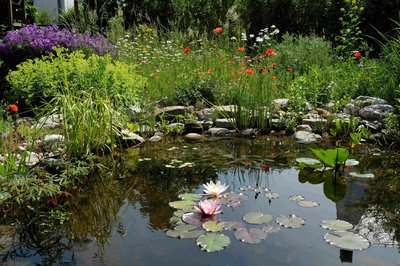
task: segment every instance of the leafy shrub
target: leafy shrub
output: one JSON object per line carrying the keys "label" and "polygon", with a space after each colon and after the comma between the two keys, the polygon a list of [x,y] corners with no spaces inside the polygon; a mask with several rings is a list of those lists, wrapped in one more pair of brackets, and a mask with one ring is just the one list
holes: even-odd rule
{"label": "leafy shrub", "polygon": [[55,47],[64,47],[71,50],[82,49],[86,49],[92,52],[99,54],[113,53],[114,48],[108,41],[108,40],[99,34],[92,38],[88,33],[83,34],[72,32],[66,29],[60,29],[55,25],[40,28],[36,24],[32,24],[18,30],[8,32],[6,36],[0,42],[0,57],[6,65],[13,69],[17,64],[26,60],[42,56],[50,53],[54,51]]}
{"label": "leafy shrub", "polygon": [[76,51],[72,53],[65,53],[66,49],[56,49],[56,54],[51,54],[40,59],[29,60],[19,65],[17,70],[9,72],[7,79],[11,86],[9,93],[9,98],[20,105],[25,104],[25,108],[32,108],[36,107],[46,100],[48,100],[67,89],[74,91],[96,91],[102,96],[106,96],[114,100],[118,100],[119,95],[123,95],[129,102],[134,102],[138,100],[138,92],[145,87],[145,79],[135,73],[133,67],[125,63],[115,61],[108,55],[104,56],[92,55],[86,59],[82,51]]}

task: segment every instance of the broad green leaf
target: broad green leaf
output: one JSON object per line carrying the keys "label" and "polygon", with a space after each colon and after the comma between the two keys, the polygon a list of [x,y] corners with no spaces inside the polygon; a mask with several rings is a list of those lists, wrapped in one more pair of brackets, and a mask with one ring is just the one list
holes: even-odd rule
{"label": "broad green leaf", "polygon": [[230,239],[227,235],[220,234],[210,233],[212,234],[203,235],[199,237],[196,241],[197,245],[199,245],[203,251],[204,250],[210,252],[220,251],[230,245]]}
{"label": "broad green leaf", "polygon": [[184,223],[180,217],[179,217],[174,216],[170,218],[170,223],[174,225],[184,224]]}
{"label": "broad green leaf", "polygon": [[202,228],[209,232],[218,232],[223,231],[223,222],[218,223],[215,221],[210,221],[203,223]]}
{"label": "broad green leaf", "polygon": [[243,218],[247,223],[254,224],[265,224],[271,221],[273,218],[272,216],[268,214],[264,214],[260,212],[248,212]]}
{"label": "broad green leaf", "polygon": [[289,215],[290,216],[281,215],[276,218],[276,221],[278,224],[287,228],[299,228],[305,225],[305,220],[293,214]]}
{"label": "broad green leaf", "polygon": [[196,204],[196,202],[192,201],[187,201],[183,200],[181,201],[177,201],[169,202],[169,206],[170,206],[176,209],[193,209],[193,208]]}
{"label": "broad green leaf", "polygon": [[192,201],[199,201],[202,197],[201,195],[190,193],[182,193],[184,194],[179,194],[178,197],[183,200]]}
{"label": "broad green leaf", "polygon": [[267,233],[260,229],[252,228],[248,230],[246,229],[248,228],[238,228],[240,229],[236,230],[234,234],[237,239],[242,241],[243,242],[251,244],[254,244],[259,243],[267,237]]}
{"label": "broad green leaf", "polygon": [[353,227],[354,226],[350,223],[346,221],[341,220],[325,219],[320,224],[322,228],[335,231],[342,231],[351,230]]}
{"label": "broad green leaf", "polygon": [[339,248],[347,250],[360,250],[367,249],[370,245],[369,241],[367,239],[360,235],[351,232],[345,231],[334,231],[333,233],[329,233],[325,234],[324,238],[326,242]]}
{"label": "broad green leaf", "polygon": [[334,167],[337,164],[343,164],[347,159],[349,155],[349,151],[347,149],[341,148],[337,148],[335,149],[326,149],[328,150],[320,149],[311,149],[314,154],[326,165]]}

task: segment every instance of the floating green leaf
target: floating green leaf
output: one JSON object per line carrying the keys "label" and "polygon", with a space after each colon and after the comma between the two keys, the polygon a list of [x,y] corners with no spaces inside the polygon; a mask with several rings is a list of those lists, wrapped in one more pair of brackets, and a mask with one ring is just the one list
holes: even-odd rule
{"label": "floating green leaf", "polygon": [[305,199],[303,196],[299,195],[293,195],[289,197],[289,200],[296,201],[301,201]]}
{"label": "floating green leaf", "polygon": [[170,223],[174,225],[184,224],[184,223],[181,218],[182,217],[178,217],[174,216],[170,218]]}
{"label": "floating green leaf", "polygon": [[355,166],[359,164],[359,161],[358,161],[354,159],[348,159],[347,161],[346,159],[345,166]]}
{"label": "floating green leaf", "polygon": [[343,164],[347,159],[349,155],[349,151],[347,149],[341,148],[329,149],[325,150],[320,148],[318,149],[311,149],[314,154],[326,165],[334,167],[336,165]]}
{"label": "floating green leaf", "polygon": [[223,231],[223,222],[218,223],[215,221],[210,221],[203,223],[202,228],[209,232],[218,232]]}
{"label": "floating green leaf", "polygon": [[360,178],[373,178],[375,177],[374,174],[371,173],[363,174],[355,172],[350,172],[349,175],[353,177]]}
{"label": "floating green leaf", "polygon": [[309,201],[301,200],[303,201],[298,201],[298,205],[302,207],[306,207],[310,208],[319,206],[320,204],[314,201]]}
{"label": "floating green leaf", "polygon": [[182,225],[177,225],[174,229],[174,230],[183,231],[189,231],[194,229],[198,227],[193,225],[187,224],[180,224]]}
{"label": "floating green leaf", "polygon": [[360,250],[367,249],[370,245],[369,241],[367,239],[360,235],[351,232],[345,231],[334,231],[333,233],[329,233],[325,234],[324,238],[326,242],[339,248],[349,250]]}
{"label": "floating green leaf", "polygon": [[265,224],[271,221],[273,218],[272,216],[268,214],[264,214],[260,212],[248,212],[243,218],[247,223],[254,224]]}
{"label": "floating green leaf", "polygon": [[247,228],[240,228],[236,230],[234,236],[239,240],[246,243],[253,244],[259,243],[267,237],[267,233],[259,229],[253,228],[247,230]]}
{"label": "floating green leaf", "polygon": [[353,227],[354,226],[350,223],[346,221],[341,220],[325,219],[320,223],[321,227],[329,230],[338,231],[342,231],[351,230]]}
{"label": "floating green leaf", "polygon": [[204,250],[208,252],[213,252],[222,250],[228,246],[230,245],[230,239],[227,235],[220,234],[210,233],[212,234],[203,235],[199,237],[196,241],[197,245],[199,245],[200,246],[202,250]]}
{"label": "floating green leaf", "polygon": [[321,167],[322,165],[321,161],[317,160],[318,159],[308,158],[296,158],[296,160],[299,164],[300,167],[303,168],[307,167],[316,169],[317,168]]}
{"label": "floating green leaf", "polygon": [[192,201],[183,200],[181,201],[177,201],[169,202],[169,206],[170,206],[176,209],[193,209],[193,208],[196,204],[196,202]]}
{"label": "floating green leaf", "polygon": [[195,209],[182,209],[178,210],[173,213],[174,215],[174,216],[178,217],[182,217],[183,215],[183,214],[191,212],[195,212]]}
{"label": "floating green leaf", "polygon": [[167,236],[175,238],[186,239],[190,239],[197,238],[202,235],[204,235],[204,231],[200,230],[189,231],[173,230],[168,230],[166,233]]}
{"label": "floating green leaf", "polygon": [[287,228],[299,228],[305,225],[305,220],[293,214],[289,215],[290,216],[281,215],[276,218],[276,221],[278,224]]}
{"label": "floating green leaf", "polygon": [[198,201],[203,198],[202,197],[202,196],[197,194],[189,193],[182,193],[184,194],[179,194],[178,197],[183,200],[192,201]]}
{"label": "floating green leaf", "polygon": [[280,197],[280,194],[277,192],[268,192],[264,195],[268,198],[271,199],[275,199]]}

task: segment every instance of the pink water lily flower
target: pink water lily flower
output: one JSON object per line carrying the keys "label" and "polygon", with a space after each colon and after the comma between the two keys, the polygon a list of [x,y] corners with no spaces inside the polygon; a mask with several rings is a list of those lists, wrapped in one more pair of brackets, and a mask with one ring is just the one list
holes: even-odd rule
{"label": "pink water lily flower", "polygon": [[195,208],[195,209],[202,214],[206,216],[211,216],[215,214],[218,214],[222,212],[220,209],[220,205],[218,205],[216,200],[208,199],[210,200],[204,200],[199,202],[197,207],[196,205]]}

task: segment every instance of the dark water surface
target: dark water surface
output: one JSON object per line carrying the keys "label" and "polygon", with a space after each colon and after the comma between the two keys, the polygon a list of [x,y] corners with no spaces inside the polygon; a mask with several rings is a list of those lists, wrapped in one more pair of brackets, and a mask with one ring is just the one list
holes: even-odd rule
{"label": "dark water surface", "polygon": [[[49,239],[39,239],[35,245],[17,237],[13,241],[17,244],[2,251],[4,265],[23,265],[46,264],[80,265],[339,265],[343,263],[357,265],[396,265],[400,263],[400,255],[397,245],[393,237],[400,234],[396,222],[389,224],[388,219],[398,216],[400,185],[396,177],[399,159],[395,155],[383,153],[373,155],[362,147],[361,152],[350,156],[361,161],[356,169],[349,170],[375,174],[376,179],[356,179],[348,178],[338,187],[333,187],[326,183],[299,178],[299,170],[296,166],[295,157],[312,157],[308,146],[291,145],[290,140],[277,140],[261,138],[256,140],[224,140],[194,143],[183,142],[148,144],[140,150],[131,150],[125,157],[126,169],[117,180],[109,180],[95,184],[91,190],[78,198],[76,205],[71,211],[70,220],[48,235]],[[240,192],[240,187],[247,185],[265,187],[280,193],[280,197],[269,201],[263,193],[245,192],[250,198],[236,208],[223,207],[223,213],[217,216],[224,221],[243,221],[242,216],[249,212],[259,211],[273,215],[275,219],[269,223],[276,226],[275,218],[279,215],[295,214],[305,219],[306,225],[298,229],[287,229],[282,227],[278,233],[269,235],[259,244],[245,244],[236,239],[232,231],[222,232],[230,238],[232,244],[221,252],[207,253],[199,249],[194,239],[183,240],[167,237],[164,232],[172,228],[170,220],[175,210],[168,206],[169,201],[178,200],[178,194],[186,192],[202,193],[202,184],[212,180],[229,184],[229,191]],[[320,227],[322,219],[342,219],[354,224],[365,223],[369,218],[376,227],[369,230],[377,242],[385,242],[386,245],[373,245],[366,250],[350,252],[331,246],[324,241],[324,236],[328,231]],[[320,206],[313,208],[301,207],[287,198],[297,193],[309,200],[319,202]],[[193,167],[167,168],[167,164],[178,166],[185,162],[194,163]],[[247,225],[248,228],[263,228],[256,225]],[[328,199],[336,197],[337,202]],[[170,162],[175,159],[182,162]]]}

